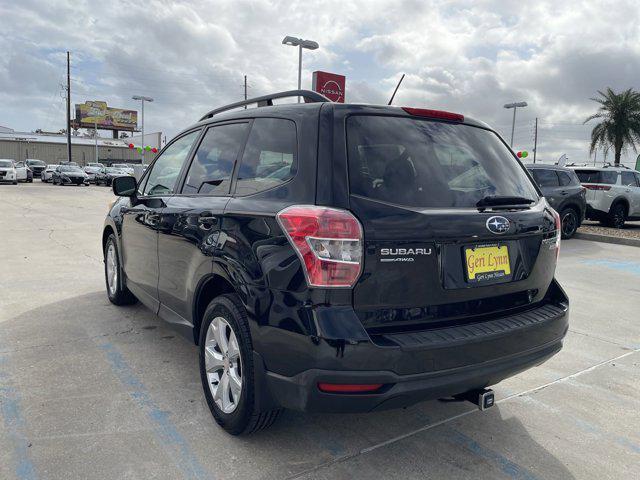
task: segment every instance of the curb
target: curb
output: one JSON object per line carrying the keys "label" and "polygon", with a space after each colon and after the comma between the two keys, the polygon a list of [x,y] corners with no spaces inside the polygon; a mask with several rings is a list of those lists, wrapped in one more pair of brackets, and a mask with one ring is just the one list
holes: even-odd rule
{"label": "curb", "polygon": [[574,238],[583,240],[594,241],[604,243],[623,245],[629,246],[640,247],[640,239],[617,237],[599,234],[590,233],[576,232],[573,237]]}

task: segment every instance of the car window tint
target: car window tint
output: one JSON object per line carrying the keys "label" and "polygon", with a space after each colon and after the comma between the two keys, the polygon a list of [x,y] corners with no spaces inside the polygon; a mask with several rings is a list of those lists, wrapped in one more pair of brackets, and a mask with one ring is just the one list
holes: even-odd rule
{"label": "car window tint", "polygon": [[535,169],[533,172],[536,180],[541,187],[555,187],[559,186],[559,179],[554,170],[544,169]]}
{"label": "car window tint", "polygon": [[526,173],[497,135],[483,129],[463,124],[453,124],[412,118],[365,115],[355,115],[347,118],[347,137],[350,193],[379,201],[418,207],[475,207],[478,202],[488,196],[516,196],[536,200],[538,195]]}
{"label": "car window tint", "polygon": [[557,174],[560,182],[560,186],[568,186],[572,184],[573,183],[572,178],[567,172],[561,171],[557,171]]}
{"label": "car window tint", "polygon": [[636,186],[635,176],[634,176],[633,172],[628,171],[630,172],[621,172],[621,178],[623,187],[624,186]]}
{"label": "car window tint", "polygon": [[236,189],[236,195],[248,195],[272,188],[285,182],[295,175],[296,167],[296,150],[297,144],[295,123],[289,120],[270,118],[258,118],[254,120],[238,171]]}
{"label": "car window tint", "polygon": [[208,129],[196,152],[181,193],[188,194],[228,195],[233,168],[243,143],[246,133],[247,123],[237,123],[217,126]]}
{"label": "car window tint", "polygon": [[198,135],[200,131],[194,131],[176,140],[166,148],[160,156],[155,161],[149,174],[143,193],[145,195],[163,195],[173,193],[177,179],[183,164],[187,157],[191,147]]}
{"label": "car window tint", "polygon": [[637,186],[639,186],[640,188],[640,175],[639,173],[635,173],[636,181]]}

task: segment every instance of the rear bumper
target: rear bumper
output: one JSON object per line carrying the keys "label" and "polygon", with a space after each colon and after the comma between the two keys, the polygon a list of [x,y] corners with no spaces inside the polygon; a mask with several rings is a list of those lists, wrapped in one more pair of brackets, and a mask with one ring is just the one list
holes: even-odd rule
{"label": "rear bumper", "polygon": [[[275,403],[283,407],[303,411],[345,413],[365,412],[406,407],[422,401],[446,397],[495,384],[509,377],[542,363],[562,349],[562,340],[558,339],[548,345],[513,356],[479,364],[450,370],[403,376],[387,371],[341,371],[309,370],[293,377],[284,377],[267,371],[267,385]],[[334,394],[321,392],[317,386],[319,382],[342,384],[384,384],[376,394]]]}
{"label": "rear bumper", "polygon": [[[307,352],[315,350],[315,364],[303,360],[303,349],[297,349],[299,364],[307,367],[290,376],[269,370],[269,362],[262,363],[264,385],[272,404],[296,410],[323,412],[360,412],[403,407],[425,400],[447,397],[474,389],[487,387],[545,361],[559,351],[568,328],[569,309],[568,298],[554,280],[545,302],[519,313],[479,323],[401,334],[388,335],[381,341],[362,338],[344,341],[311,339],[306,348]],[[383,384],[375,393],[346,394],[324,393],[317,388],[320,382],[339,384]]]}

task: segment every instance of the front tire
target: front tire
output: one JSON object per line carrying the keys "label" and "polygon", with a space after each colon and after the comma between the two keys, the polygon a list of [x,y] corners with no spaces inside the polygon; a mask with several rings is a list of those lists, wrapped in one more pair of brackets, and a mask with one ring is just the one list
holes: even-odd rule
{"label": "front tire", "polygon": [[107,293],[110,302],[118,306],[133,304],[137,302],[136,298],[127,288],[124,284],[122,273],[122,269],[120,263],[117,243],[114,235],[112,233],[108,238],[104,250],[105,278]]}
{"label": "front tire", "polygon": [[213,417],[220,426],[232,435],[249,434],[268,427],[277,419],[280,409],[261,411],[256,407],[256,384],[254,380],[253,349],[246,311],[236,295],[227,294],[215,298],[206,309],[201,326],[199,352],[200,373],[206,400]]}

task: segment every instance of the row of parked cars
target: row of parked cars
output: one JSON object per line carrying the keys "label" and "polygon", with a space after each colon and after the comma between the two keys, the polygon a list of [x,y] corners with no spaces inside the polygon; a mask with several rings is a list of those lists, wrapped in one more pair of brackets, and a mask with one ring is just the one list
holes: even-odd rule
{"label": "row of parked cars", "polygon": [[91,183],[110,186],[114,178],[121,176],[129,176],[134,174],[134,168],[127,164],[114,164],[110,166],[106,166],[101,163],[89,163],[83,168],[79,166],[74,162],[57,165],[48,165],[40,177],[42,182],[50,183],[61,185],[68,184],[87,185]]}
{"label": "row of parked cars", "polygon": [[621,166],[605,165],[601,167],[582,165],[572,165],[565,167],[543,164],[532,164],[526,166],[553,208],[557,210],[561,216],[563,238],[571,238],[584,219],[599,221],[604,225],[616,228],[622,228],[627,220],[640,220],[640,172]]}
{"label": "row of parked cars", "polygon": [[0,182],[16,184],[20,182],[32,183],[34,178],[40,178],[42,182],[58,185],[87,185],[91,183],[110,186],[114,178],[121,176],[127,176],[135,174],[133,166],[126,164],[114,164],[108,167],[101,163],[90,163],[81,168],[76,162],[62,162],[58,164],[47,164],[41,160],[35,159],[28,159],[17,163],[12,159],[0,159]]}

